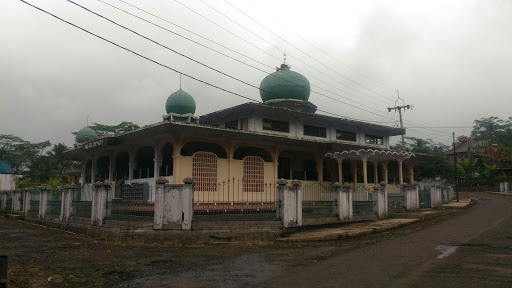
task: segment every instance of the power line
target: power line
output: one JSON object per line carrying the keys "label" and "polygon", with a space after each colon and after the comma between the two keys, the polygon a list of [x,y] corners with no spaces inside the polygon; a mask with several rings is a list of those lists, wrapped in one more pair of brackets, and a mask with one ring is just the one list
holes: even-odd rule
{"label": "power line", "polygon": [[[200,0],[202,3],[221,15],[248,32],[257,37],[266,43],[274,47],[275,48],[284,52],[285,50],[268,41],[262,37],[247,28],[223,13],[206,3],[202,0]],[[294,58],[294,59],[326,77],[327,77],[336,82],[364,95],[376,100],[381,101],[381,99],[373,97],[346,84],[334,78],[320,70],[319,70],[303,61],[299,58],[290,54],[288,55]],[[190,9],[191,9],[177,0],[174,1]],[[348,79],[346,76],[339,74],[343,77]],[[197,14],[201,15],[200,13],[196,12]],[[321,64],[320,62],[315,60]],[[305,52],[300,51],[303,53]],[[362,86],[365,88],[367,87]]]}
{"label": "power line", "polygon": [[[102,3],[113,8],[129,15],[152,25],[182,38],[224,56],[268,75],[271,74],[266,71],[255,66],[233,57],[196,41],[164,27],[141,17],[129,12],[114,5],[108,3],[101,0],[96,0]],[[364,104],[329,90],[323,88],[313,84],[311,86],[333,94],[337,96],[348,100],[360,105],[371,108]],[[340,101],[329,96],[319,92],[315,90],[311,90],[311,92],[338,102],[348,105],[352,107],[359,108],[342,101]],[[136,7],[138,9],[153,16],[175,25],[177,25],[164,19],[158,16],[144,10]],[[280,77],[276,75],[273,76],[281,79],[290,83],[295,84],[295,83],[286,79]],[[198,34],[194,34],[204,38],[202,39],[210,40],[204,37]],[[260,62],[258,62],[268,67],[273,68]],[[250,60],[258,61],[254,59],[249,57]],[[373,110],[378,111],[378,109],[370,108]],[[187,30],[191,33],[195,33],[193,31]],[[342,90],[348,94],[356,96],[347,92]],[[232,51],[238,53],[237,51],[230,49]],[[298,87],[305,88],[300,86]]]}
{"label": "power line", "polygon": [[[368,76],[363,73],[357,71],[344,62],[340,60],[335,58],[313,43],[309,41],[291,29],[286,25],[280,22],[279,24],[284,27],[289,31],[290,31],[296,36],[308,44],[312,47],[316,49],[326,56],[335,61],[341,64],[351,71],[352,73],[356,73],[366,78],[367,82],[369,80],[375,81]],[[250,3],[255,7],[258,8],[258,6],[251,1],[247,0]],[[266,18],[270,17],[268,13],[263,12],[268,17]],[[391,100],[393,99],[388,97],[386,97]],[[387,85],[387,84],[382,83],[382,84]],[[259,10],[261,11],[261,7]],[[379,81],[377,80],[377,82],[381,82]],[[224,1],[227,2],[226,0]]]}
{"label": "power line", "polygon": [[[226,73],[186,55],[171,48],[158,42],[135,31],[112,20],[79,4],[71,0],[65,0],[86,11],[95,15],[105,20],[134,34],[157,45],[175,53],[209,69],[218,73],[256,89],[272,94],[273,93],[263,90],[259,87]],[[361,110],[370,113],[377,114],[363,108],[355,106],[337,99],[321,94],[324,96],[331,99],[350,106]]]}
{"label": "power line", "polygon": [[[336,71],[318,60],[310,55],[310,54],[305,52],[288,41],[275,33],[271,30],[242,11],[229,2],[225,0],[223,1],[245,16],[274,35],[280,39],[305,55],[310,58],[337,74],[346,79],[356,84],[361,87],[366,89],[374,93],[375,94],[391,100],[391,98],[389,98],[359,83]],[[203,0],[200,0],[200,1],[204,3]]]}
{"label": "power line", "polygon": [[[148,11],[129,3],[123,0],[117,0],[123,3],[152,16],[168,23],[195,35],[201,38],[217,45],[244,57],[270,68],[272,69],[275,68],[246,55],[210,39],[170,21]],[[135,15],[111,4],[105,2],[101,0],[96,0],[118,10],[133,16],[148,23],[152,24],[163,29],[167,30],[169,29],[164,28],[159,25]],[[311,84],[311,86],[324,91],[338,96],[344,98],[348,100],[356,103],[360,105],[366,106],[368,105],[363,104],[344,96],[340,95],[335,92],[329,90],[314,84]],[[322,80],[315,76],[309,75],[309,77],[315,79],[340,91],[349,95],[353,96],[358,97],[358,96],[340,88],[332,85]],[[260,48],[217,24],[221,28],[230,33],[236,36],[257,49],[260,50],[262,49]],[[261,69],[255,67],[242,61],[232,58],[236,61],[238,61],[265,73],[267,74],[269,73]],[[188,7],[185,7],[188,9],[209,21],[215,24],[216,23],[207,18]],[[185,39],[189,39],[173,31],[168,31],[174,34],[182,37]],[[316,93],[322,96],[330,97],[316,91],[310,91]],[[373,110],[378,111],[377,109],[373,108]],[[203,45],[199,44],[200,45],[204,47]],[[273,57],[277,59],[279,58]],[[214,49],[211,50],[215,51]]]}
{"label": "power line", "polygon": [[[194,80],[209,86],[239,97],[249,100],[253,102],[264,104],[262,102],[226,89],[210,83],[188,74],[180,71],[150,58],[132,50],[114,42],[103,37],[77,25],[62,18],[54,14],[32,4],[24,0],[19,0],[19,1],[59,20],[84,32],[97,38],[109,43],[114,46],[122,49],[132,54],[165,68],[180,74]],[[364,120],[346,117],[344,117],[338,114],[318,109],[319,111],[340,117],[348,120],[364,122]],[[370,120],[365,122],[371,122]]]}

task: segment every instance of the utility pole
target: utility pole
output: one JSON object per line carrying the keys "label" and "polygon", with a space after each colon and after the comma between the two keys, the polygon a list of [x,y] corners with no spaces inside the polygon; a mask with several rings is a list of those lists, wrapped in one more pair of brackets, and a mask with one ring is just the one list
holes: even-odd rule
{"label": "utility pole", "polygon": [[453,151],[454,159],[453,157],[454,162],[455,180],[455,189],[457,202],[459,202],[459,198],[458,183],[457,166],[456,150],[455,143],[455,134],[453,131]]}
{"label": "utility pole", "polygon": [[[399,99],[400,100],[405,103],[400,97],[399,95],[399,91],[397,89],[398,98],[395,102],[395,107],[388,107],[388,112],[390,112],[393,110],[398,110],[399,114],[400,122],[400,128],[403,129],[403,124],[402,113],[402,109],[411,109],[411,107],[413,106],[409,105],[398,106],[396,105]],[[403,134],[401,135],[402,145],[402,149],[405,150],[405,138]]]}

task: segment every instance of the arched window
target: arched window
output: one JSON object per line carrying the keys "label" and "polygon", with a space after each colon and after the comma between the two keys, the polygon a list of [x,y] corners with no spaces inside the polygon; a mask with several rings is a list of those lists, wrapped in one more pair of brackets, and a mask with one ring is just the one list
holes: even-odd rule
{"label": "arched window", "polygon": [[194,190],[197,191],[213,192],[217,191],[217,157],[214,153],[210,152],[196,152],[193,156],[193,170]]}
{"label": "arched window", "polygon": [[244,192],[264,192],[264,161],[261,157],[253,156],[246,156],[243,160],[243,184]]}

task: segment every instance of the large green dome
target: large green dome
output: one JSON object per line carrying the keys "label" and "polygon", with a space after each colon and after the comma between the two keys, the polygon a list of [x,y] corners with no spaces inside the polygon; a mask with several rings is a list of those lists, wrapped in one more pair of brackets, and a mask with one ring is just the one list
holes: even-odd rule
{"label": "large green dome", "polygon": [[97,138],[97,135],[95,131],[89,127],[87,127],[89,126],[85,127],[76,133],[76,137],[75,138],[77,143],[84,143],[90,141],[91,141]]}
{"label": "large green dome", "polygon": [[292,99],[306,101],[309,99],[310,91],[310,84],[307,78],[297,72],[291,71],[288,65],[283,64],[279,70],[266,76],[262,81],[260,85],[260,93],[261,97],[264,102],[277,99]]}
{"label": "large green dome", "polygon": [[194,114],[196,109],[196,104],[193,98],[190,94],[186,92],[181,89],[171,94],[168,98],[166,102],[166,110],[169,115],[169,113],[182,114],[180,115],[187,114]]}

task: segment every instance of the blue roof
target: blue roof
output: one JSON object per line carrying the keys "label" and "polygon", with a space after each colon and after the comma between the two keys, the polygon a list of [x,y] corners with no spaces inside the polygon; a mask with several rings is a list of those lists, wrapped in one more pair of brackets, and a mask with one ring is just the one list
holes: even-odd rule
{"label": "blue roof", "polygon": [[10,174],[11,172],[11,165],[8,161],[4,160],[0,160],[0,174]]}

